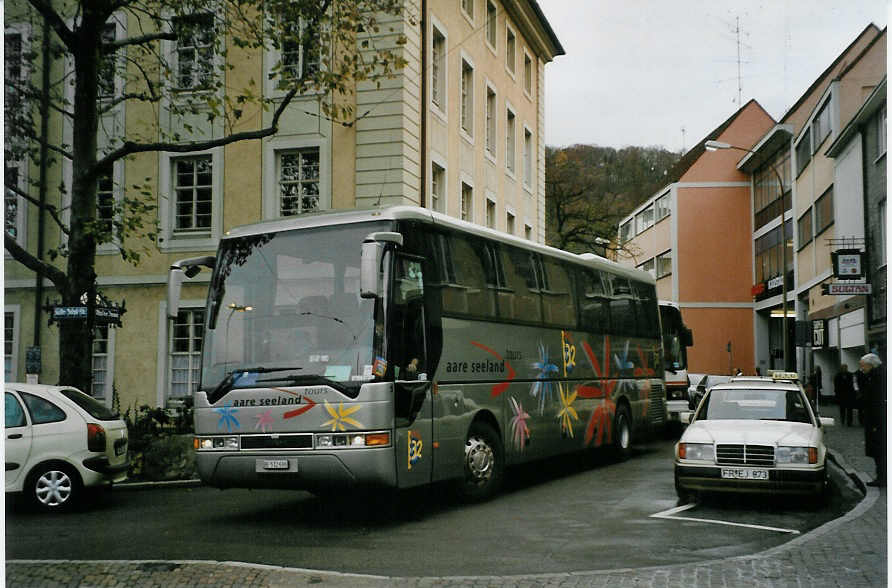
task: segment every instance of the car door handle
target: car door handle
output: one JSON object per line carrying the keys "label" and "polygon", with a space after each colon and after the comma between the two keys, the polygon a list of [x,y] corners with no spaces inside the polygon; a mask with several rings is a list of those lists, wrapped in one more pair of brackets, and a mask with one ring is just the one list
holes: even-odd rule
{"label": "car door handle", "polygon": [[21,434],[10,434],[9,436],[8,434],[8,439],[19,439],[23,437],[23,435]]}

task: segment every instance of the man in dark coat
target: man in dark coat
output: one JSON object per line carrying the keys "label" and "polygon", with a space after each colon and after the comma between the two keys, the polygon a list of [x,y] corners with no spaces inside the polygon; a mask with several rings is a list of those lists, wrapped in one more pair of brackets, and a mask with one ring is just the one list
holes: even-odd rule
{"label": "man in dark coat", "polygon": [[859,371],[856,375],[859,390],[862,396],[861,413],[864,417],[865,437],[865,454],[875,460],[877,473],[875,481],[867,482],[869,486],[885,487],[886,483],[886,397],[885,376],[882,365],[882,361],[875,353],[868,353],[859,360]]}
{"label": "man in dark coat", "polygon": [[834,378],[834,391],[838,405],[840,409],[840,420],[846,426],[852,426],[852,417],[855,406],[854,375],[848,371],[848,364],[842,364],[839,371]]}

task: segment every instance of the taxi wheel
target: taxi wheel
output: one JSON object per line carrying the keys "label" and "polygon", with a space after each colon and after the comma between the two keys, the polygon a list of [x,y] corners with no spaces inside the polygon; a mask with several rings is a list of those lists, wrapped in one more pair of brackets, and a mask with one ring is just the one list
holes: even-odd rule
{"label": "taxi wheel", "polygon": [[466,501],[477,502],[485,500],[493,496],[498,490],[502,482],[504,470],[504,453],[499,436],[491,426],[481,421],[475,421],[470,426],[464,450],[464,477],[459,484],[458,491],[461,498]]}
{"label": "taxi wheel", "polygon": [[675,481],[675,487],[676,493],[678,497],[678,504],[680,505],[687,504],[694,501],[696,496],[693,492],[685,489],[681,486],[678,479],[676,474]]}
{"label": "taxi wheel", "polygon": [[628,408],[623,404],[617,408],[614,419],[614,430],[613,449],[616,460],[625,461],[631,456],[631,445],[632,441],[631,422]]}
{"label": "taxi wheel", "polygon": [[59,463],[47,463],[39,466],[30,473],[26,486],[26,491],[32,504],[40,510],[47,512],[55,512],[71,510],[78,501],[82,490],[80,478],[75,470],[70,465]]}

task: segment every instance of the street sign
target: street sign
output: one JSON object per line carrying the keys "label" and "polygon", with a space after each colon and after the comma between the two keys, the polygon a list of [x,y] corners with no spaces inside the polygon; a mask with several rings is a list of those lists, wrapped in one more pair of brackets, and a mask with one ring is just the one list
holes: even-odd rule
{"label": "street sign", "polygon": [[851,283],[837,282],[839,283],[822,284],[823,295],[868,295],[872,293],[872,288],[870,283]]}
{"label": "street sign", "polygon": [[[53,320],[85,320],[88,315],[88,308],[85,306],[71,306],[67,307],[61,306],[57,306],[53,308]],[[112,323],[120,325],[122,311],[122,307],[112,306],[96,306],[94,316],[96,324],[108,324]]]}
{"label": "street sign", "polygon": [[862,258],[864,254],[860,250],[854,249],[843,249],[831,253],[835,276],[844,279],[856,279],[864,277],[863,270],[864,264]]}

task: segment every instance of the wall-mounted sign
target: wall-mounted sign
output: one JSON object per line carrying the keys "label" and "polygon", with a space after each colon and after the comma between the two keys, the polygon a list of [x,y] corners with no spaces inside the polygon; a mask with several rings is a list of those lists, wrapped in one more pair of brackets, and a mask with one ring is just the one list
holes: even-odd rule
{"label": "wall-mounted sign", "polygon": [[812,347],[818,348],[822,348],[826,346],[825,329],[825,321],[820,319],[813,321],[812,338]]}
{"label": "wall-mounted sign", "polygon": [[842,282],[838,283],[822,284],[822,295],[868,295],[872,293],[871,283],[846,283]]}
{"label": "wall-mounted sign", "polygon": [[767,282],[767,286],[770,291],[776,288],[782,287],[783,283],[783,276],[778,276],[773,278]]}
{"label": "wall-mounted sign", "polygon": [[857,279],[863,276],[864,261],[863,259],[864,253],[858,250],[852,249],[843,249],[831,253],[835,276],[844,279]]}

